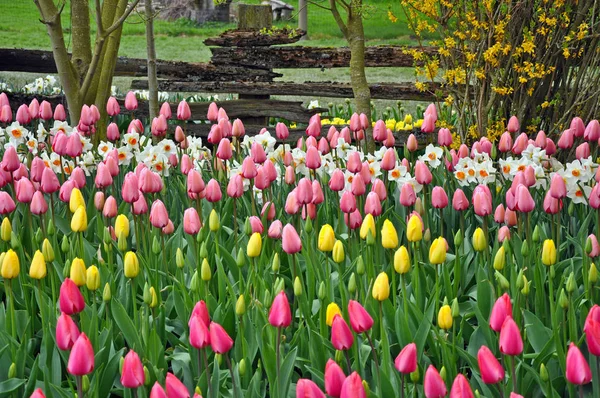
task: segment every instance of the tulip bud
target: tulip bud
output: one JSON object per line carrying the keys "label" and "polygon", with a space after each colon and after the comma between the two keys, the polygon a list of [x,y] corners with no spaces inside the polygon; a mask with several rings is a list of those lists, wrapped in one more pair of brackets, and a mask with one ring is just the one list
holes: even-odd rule
{"label": "tulip bud", "polygon": [[103,293],[102,297],[104,302],[109,302],[111,299],[111,289],[109,283],[106,283],[103,289]]}
{"label": "tulip bud", "polygon": [[54,251],[50,242],[48,239],[45,239],[42,244],[42,253],[44,257],[44,259],[47,263],[51,263],[55,258]]}
{"label": "tulip bud", "polygon": [[272,301],[271,292],[267,289],[266,288],[263,299],[263,303],[265,307],[270,307],[272,303]]}
{"label": "tulip bud", "polygon": [[573,272],[571,272],[567,280],[566,285],[566,291],[570,294],[574,292],[577,286],[576,285],[575,277]]}
{"label": "tulip bud", "polygon": [[493,160],[496,160],[497,156],[497,148],[495,143],[493,143],[492,146],[490,156]]}
{"label": "tulip bud", "polygon": [[277,278],[274,285],[274,293],[276,294],[284,290],[285,290],[285,282],[283,278]]}
{"label": "tulip bud", "polygon": [[252,233],[253,232],[251,224],[249,218],[246,218],[244,225],[244,234],[248,236],[250,236]]}
{"label": "tulip bud", "polygon": [[419,196],[415,202],[415,211],[420,214],[419,215],[423,216],[424,214],[424,208],[422,200],[421,200]]}
{"label": "tulip bud", "polygon": [[476,389],[474,392],[474,394],[475,398],[481,398],[481,394],[480,394],[479,390]]}
{"label": "tulip bud", "polygon": [[499,286],[502,290],[508,290],[510,286],[510,284],[508,280],[498,271],[495,271],[495,277],[497,282]]}
{"label": "tulip bud", "polygon": [[155,308],[158,304],[158,300],[156,292],[154,288],[155,287],[150,287],[151,303],[150,301],[149,307],[151,308]]}
{"label": "tulip bud", "polygon": [[536,225],[533,232],[532,239],[534,243],[539,243],[540,239],[540,230],[539,225]]}
{"label": "tulip bud", "polygon": [[358,257],[357,262],[357,267],[356,265],[357,270],[357,274],[360,276],[364,275],[365,271],[366,271],[364,262],[362,256],[362,255]]}
{"label": "tulip bud", "polygon": [[151,382],[151,380],[149,370],[146,366],[143,366],[144,378],[144,384],[145,386],[149,386]]}
{"label": "tulip bud", "polygon": [[244,376],[246,372],[246,362],[245,358],[242,358],[239,363],[238,366],[238,370],[240,374],[240,376]]}
{"label": "tulip bud", "polygon": [[454,238],[454,243],[456,247],[460,247],[462,245],[463,239],[462,231],[460,229],[455,233]]}
{"label": "tulip bud", "polygon": [[310,217],[307,215],[305,223],[305,231],[310,234],[313,230],[313,225],[311,217]]}
{"label": "tulip bud", "polygon": [[445,366],[441,366],[443,367],[441,368],[439,373],[442,380],[445,381],[446,381],[446,377],[447,373]]}
{"label": "tulip bud", "polygon": [[567,310],[569,306],[569,301],[566,294],[565,293],[565,289],[563,288],[560,293],[559,295],[558,302],[559,306],[565,310]]}
{"label": "tulip bud", "polygon": [[522,276],[523,284],[523,288],[521,289],[521,293],[526,296],[529,294],[530,290],[530,283],[532,282],[528,282],[526,276],[524,275]]}
{"label": "tulip bud", "polygon": [[83,375],[82,380],[82,389],[84,393],[84,394],[88,392],[90,387],[90,383],[88,375]]}
{"label": "tulip bud", "polygon": [[438,313],[438,325],[441,329],[448,330],[452,328],[453,320],[452,315],[452,311],[449,305],[445,305],[440,308],[440,309]]}
{"label": "tulip bud", "polygon": [[366,243],[370,246],[375,244],[375,239],[371,231],[372,230],[368,230],[367,232]]}
{"label": "tulip bud", "polygon": [[568,214],[571,218],[573,216],[575,208],[574,206],[574,202],[572,201],[571,201],[568,207]]}
{"label": "tulip bud", "polygon": [[11,379],[16,377],[17,372],[17,368],[15,362],[11,363],[11,364],[9,368],[8,375],[8,379]]}
{"label": "tulip bud", "polygon": [[591,238],[589,236],[586,240],[585,249],[586,254],[589,256],[593,249],[593,243]]}
{"label": "tulip bud", "polygon": [[138,276],[139,272],[139,261],[136,254],[130,251],[125,254],[124,261],[124,273],[125,277],[132,279]]}
{"label": "tulip bud", "polygon": [[199,256],[200,258],[205,259],[208,257],[208,253],[206,241],[202,243],[200,247]]}
{"label": "tulip bud", "polygon": [[210,214],[209,219],[209,228],[211,232],[216,232],[219,230],[220,226],[220,220],[219,216],[215,210],[213,209]]}
{"label": "tulip bud", "polygon": [[543,264],[547,266],[551,266],[557,263],[557,252],[556,247],[552,239],[546,239],[543,244],[542,251],[541,259]]}
{"label": "tulip bud", "polygon": [[185,260],[184,255],[181,249],[179,248],[177,248],[176,255],[176,264],[177,268],[182,269],[185,265]]}
{"label": "tulip bud", "polygon": [[109,229],[110,228],[104,228],[103,235],[103,241],[109,249],[107,250],[111,250],[112,248],[111,244],[110,246],[112,239],[111,233]]}
{"label": "tulip bud", "polygon": [[237,254],[236,259],[236,265],[240,268],[244,266],[246,261],[246,257],[245,257],[243,248],[240,247]]}
{"label": "tulip bud", "polygon": [[206,282],[210,281],[212,277],[212,274],[210,266],[206,258],[204,258],[204,259],[201,266],[201,279]]}
{"label": "tulip bud", "polygon": [[149,305],[150,304],[152,299],[150,291],[150,287],[148,283],[147,282],[144,284],[143,295],[143,302],[147,305]]}
{"label": "tulip bud", "polygon": [[297,297],[302,295],[302,285],[300,280],[298,276],[296,276],[293,286],[294,294]]}
{"label": "tulip bud", "polygon": [[598,272],[596,267],[594,263],[591,263],[589,269],[588,275],[588,279],[589,283],[593,284],[597,282],[598,276]]}
{"label": "tulip bud", "polygon": [[372,292],[372,297],[378,301],[382,301],[386,300],[389,296],[390,291],[389,280],[387,275],[385,272],[381,272],[377,277],[373,285]]}
{"label": "tulip bud", "polygon": [[11,234],[10,245],[13,250],[17,250],[21,248],[21,243],[18,235],[13,231]]}
{"label": "tulip bud", "polygon": [[496,271],[502,271],[505,265],[506,259],[504,246],[501,246],[496,253],[495,257],[494,258],[493,266]]}
{"label": "tulip bud", "polygon": [[280,268],[280,261],[279,254],[277,253],[275,253],[272,262],[272,270],[274,273],[278,273]]}
{"label": "tulip bud", "polygon": [[244,295],[242,294],[237,298],[235,309],[236,315],[240,316],[244,315],[246,311],[246,307]]}
{"label": "tulip bud", "polygon": [[473,247],[475,251],[479,251],[479,252],[483,251],[487,249],[487,239],[482,229],[478,227],[475,231],[473,235]]}
{"label": "tulip bud", "polygon": [[413,383],[417,383],[420,379],[420,372],[418,366],[417,366],[416,370],[410,373],[410,378]]}
{"label": "tulip bud", "polygon": [[198,292],[200,288],[200,283],[198,279],[198,276],[197,269],[192,276],[191,280],[190,281],[190,290],[193,292]]}
{"label": "tulip bud", "polygon": [[543,362],[540,366],[540,378],[543,382],[547,382],[549,379],[549,375],[546,367],[544,363]]}
{"label": "tulip bud", "polygon": [[325,283],[322,281],[319,286],[318,293],[318,297],[321,301],[322,300],[326,297],[326,292]]}
{"label": "tulip bud", "polygon": [[66,235],[64,236],[63,236],[61,244],[61,249],[63,253],[68,253],[68,252],[70,248],[70,244],[68,239]]}
{"label": "tulip bud", "polygon": [[456,318],[460,316],[460,310],[458,302],[459,301],[455,298],[454,298],[451,305],[452,315],[453,318]]}
{"label": "tulip bud", "polygon": [[335,361],[338,363],[342,363],[342,362],[344,359],[344,355],[343,351],[340,350],[336,350],[335,357]]}
{"label": "tulip bud", "polygon": [[39,226],[35,234],[35,239],[38,244],[40,244],[41,243],[43,239],[43,235],[41,229],[40,230]]}
{"label": "tulip bud", "polygon": [[350,294],[354,294],[356,291],[356,276],[354,272],[351,275],[351,276],[348,283],[348,290]]}
{"label": "tulip bud", "polygon": [[521,249],[521,255],[526,258],[529,256],[529,246],[527,240],[525,239],[522,244]]}
{"label": "tulip bud", "polygon": [[123,231],[119,234],[117,244],[118,250],[122,252],[126,252],[128,248],[128,244],[127,239]]}
{"label": "tulip bud", "polygon": [[152,246],[152,250],[153,254],[157,255],[161,253],[161,246],[157,237],[155,236],[153,239]]}
{"label": "tulip bud", "polygon": [[332,258],[337,264],[342,263],[345,259],[345,254],[343,245],[341,241],[337,240],[334,245],[333,248],[332,254]]}
{"label": "tulip bud", "polygon": [[55,228],[54,223],[51,218],[51,220],[48,222],[47,231],[48,235],[50,236],[54,236],[55,232],[56,232]]}
{"label": "tulip bud", "polygon": [[12,239],[11,238],[12,228],[11,223],[8,217],[5,217],[2,222],[0,229],[0,236],[3,241],[8,242]]}

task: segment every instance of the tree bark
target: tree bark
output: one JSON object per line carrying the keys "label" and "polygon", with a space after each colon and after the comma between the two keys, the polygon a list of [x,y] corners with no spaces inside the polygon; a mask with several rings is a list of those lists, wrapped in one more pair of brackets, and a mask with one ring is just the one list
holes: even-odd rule
{"label": "tree bark", "polygon": [[71,25],[72,55],[71,61],[77,71],[81,84],[92,59],[92,52],[90,36],[90,19],[89,0],[70,0],[71,20]]}
{"label": "tree bark", "polygon": [[299,12],[298,17],[298,28],[306,33],[302,36],[301,40],[303,40],[307,39],[307,22],[308,24],[307,17],[307,9],[308,5],[307,0],[299,0],[298,3]]}
{"label": "tree bark", "polygon": [[146,31],[147,51],[148,78],[149,94],[149,112],[150,118],[157,117],[159,112],[158,95],[158,84],[157,77],[156,56],[153,24],[154,12],[152,6],[152,0],[145,0]]}

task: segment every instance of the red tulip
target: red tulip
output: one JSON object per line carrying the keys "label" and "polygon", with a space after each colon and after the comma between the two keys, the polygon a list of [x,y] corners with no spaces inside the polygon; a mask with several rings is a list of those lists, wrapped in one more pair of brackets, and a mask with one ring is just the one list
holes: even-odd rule
{"label": "red tulip", "polygon": [[60,288],[59,299],[59,305],[61,312],[70,315],[78,313],[82,311],[85,306],[85,302],[83,296],[79,290],[78,286],[69,278],[65,278]]}
{"label": "red tulip", "polygon": [[145,376],[143,366],[141,361],[138,355],[134,350],[130,350],[128,354],[125,356],[122,367],[122,372],[120,381],[122,385],[126,388],[137,388],[143,385],[145,381]]}
{"label": "red tulip", "polygon": [[216,353],[220,354],[224,354],[228,352],[232,347],[234,342],[222,326],[214,322],[211,322],[209,327],[210,335],[210,343],[212,350]]}
{"label": "red tulip", "polygon": [[512,317],[512,307],[511,300],[508,294],[504,293],[502,296],[497,299],[492,309],[489,322],[490,326],[494,331],[499,332],[502,328],[503,323],[507,317]]}
{"label": "red tulip", "polygon": [[504,369],[497,359],[487,346],[484,345],[480,347],[477,356],[477,358],[480,370],[482,381],[487,384],[495,384],[499,382],[504,379],[505,375]]}
{"label": "red tulip", "polygon": [[410,343],[403,348],[395,360],[395,366],[397,370],[401,373],[405,374],[409,374],[413,372],[417,369],[417,348],[415,343]]}
{"label": "red tulip", "polygon": [[298,379],[296,386],[296,398],[325,398],[325,395],[314,382],[308,379]]}
{"label": "red tulip", "polygon": [[353,330],[357,333],[363,333],[371,329],[374,322],[371,316],[361,304],[354,300],[349,300],[348,306],[348,310],[350,321],[351,326]]}
{"label": "red tulip", "polygon": [[271,307],[269,314],[269,323],[273,326],[279,328],[284,327],[288,327],[291,323],[291,312],[289,303],[286,295],[284,291],[281,291],[275,298]]}
{"label": "red tulip", "polygon": [[80,332],[77,326],[70,316],[62,312],[57,321],[56,330],[56,342],[59,349],[65,351],[71,349],[79,336]]}
{"label": "red tulip", "polygon": [[339,315],[334,316],[331,328],[331,340],[332,344],[336,350],[347,350],[351,348],[354,341],[354,337],[352,333],[345,320]]}
{"label": "red tulip", "polygon": [[157,381],[153,386],[150,392],[150,398],[168,398],[162,386]]}
{"label": "red tulip", "polygon": [[500,331],[499,342],[500,352],[504,354],[513,356],[521,354],[523,350],[523,343],[519,328],[518,327],[512,317],[513,316],[507,316],[504,322]]}
{"label": "red tulip", "polygon": [[341,389],[340,398],[365,398],[367,397],[360,375],[355,371],[345,379]]}
{"label": "red tulip", "polygon": [[450,393],[450,398],[474,398],[474,395],[468,381],[463,374],[458,374],[454,380]]}
{"label": "red tulip", "polygon": [[343,383],[345,381],[346,377],[342,369],[336,362],[331,359],[329,359],[326,364],[324,376],[325,382],[325,390],[327,394],[332,397],[336,398],[340,396]]}
{"label": "red tulip", "polygon": [[429,366],[425,374],[423,385],[424,393],[426,398],[440,398],[445,397],[447,393],[447,389],[445,383],[437,370],[433,365],[429,365]]}
{"label": "red tulip", "polygon": [[566,378],[571,384],[582,385],[589,383],[592,379],[590,368],[585,358],[577,346],[571,341],[567,354],[566,361]]}
{"label": "red tulip", "polygon": [[92,345],[85,333],[81,333],[75,342],[73,346],[69,357],[67,369],[70,374],[77,376],[81,376],[89,374],[94,370],[94,353]]}
{"label": "red tulip", "polygon": [[166,383],[165,381],[166,389],[166,394],[168,398],[189,398],[190,396],[189,392],[186,386],[172,373],[168,371],[166,378]]}

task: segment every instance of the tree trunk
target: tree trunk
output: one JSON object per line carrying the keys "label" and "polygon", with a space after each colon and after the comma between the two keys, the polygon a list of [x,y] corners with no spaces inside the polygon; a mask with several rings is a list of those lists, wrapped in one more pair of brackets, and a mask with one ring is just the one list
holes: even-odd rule
{"label": "tree trunk", "polygon": [[153,25],[154,12],[152,6],[152,0],[145,0],[146,31],[147,51],[148,76],[149,98],[149,112],[150,118],[158,116],[159,109],[158,98],[158,83],[157,79],[156,56],[154,36]]}
{"label": "tree trunk", "polygon": [[89,0],[70,0],[71,18],[71,25],[72,55],[71,61],[79,76],[81,84],[92,59],[92,52],[90,36],[90,17]]}
{"label": "tree trunk", "polygon": [[[308,5],[307,0],[299,0],[298,3],[299,12],[298,15],[298,28],[306,32],[308,32],[307,25],[307,7]],[[308,36],[308,33],[307,33],[303,36],[302,36],[301,40],[305,40]]]}

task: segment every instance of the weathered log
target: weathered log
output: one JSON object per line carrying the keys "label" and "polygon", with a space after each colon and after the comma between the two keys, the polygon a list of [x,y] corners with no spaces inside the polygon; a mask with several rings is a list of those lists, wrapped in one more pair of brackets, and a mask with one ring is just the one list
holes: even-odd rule
{"label": "weathered log", "polygon": [[270,28],[272,25],[272,11],[270,5],[242,4],[238,4],[238,29],[255,29]]}
{"label": "weathered log", "polygon": [[[188,78],[199,81],[236,81],[240,79],[258,81],[270,81],[282,75],[269,70],[243,67],[232,65],[216,65],[209,63],[190,63],[174,61],[157,60],[157,73],[159,78],[171,78],[184,79]],[[37,73],[57,73],[56,67],[51,51],[15,49],[0,49],[0,71],[26,72]],[[115,76],[147,76],[147,61],[144,59],[119,57],[116,64]]]}
{"label": "weathered log", "polygon": [[[327,82],[306,82],[302,83],[286,82],[271,82],[267,83],[257,82],[229,82],[218,83],[163,80],[159,82],[159,89],[163,91],[171,91],[225,93],[233,93],[253,95],[280,95],[343,98],[353,98],[353,93],[350,83]],[[413,83],[404,82],[402,83],[378,83],[370,84],[371,97],[375,99],[430,101],[435,98],[434,93],[444,89],[438,84],[427,83],[428,90],[422,92],[417,89]],[[140,80],[134,80],[131,88],[144,89],[148,86],[146,81]]]}
{"label": "weathered log", "polygon": [[[333,48],[328,47],[285,46],[287,47],[217,47],[211,48],[212,55],[211,62],[215,64],[234,65],[268,69],[277,68],[324,68],[347,67],[350,61],[350,49],[346,47]],[[418,50],[418,48],[402,46],[373,46],[365,48],[365,67],[414,67],[415,61],[409,50]],[[437,54],[437,49],[433,47],[425,47],[425,53],[432,56]]]}
{"label": "weathered log", "polygon": [[[259,117],[266,118],[275,117],[293,121],[300,123],[307,123],[313,114],[327,112],[327,109],[323,108],[308,109],[302,106],[302,102],[298,101],[268,100],[254,100],[241,99],[217,102],[217,105],[224,108],[231,119],[239,118],[244,121]],[[7,93],[13,112],[16,112],[18,108],[21,104],[28,104],[35,98],[40,102],[44,100],[50,102],[53,108],[60,103],[66,107],[66,99],[61,95],[38,95],[18,93]],[[193,120],[204,120],[207,114],[209,102],[189,102]],[[147,101],[138,100],[138,108],[135,112],[135,117],[142,118],[148,117],[148,106]],[[127,114],[129,113],[124,106],[124,99],[118,99],[121,106],[121,112]],[[171,108],[174,115],[176,114],[178,103],[170,103]]]}
{"label": "weathered log", "polygon": [[271,32],[264,33],[259,30],[237,30],[239,29],[228,30],[215,37],[206,39],[203,43],[208,46],[237,47],[268,46],[295,43],[306,33],[298,29],[290,29],[286,28],[275,30]]}

